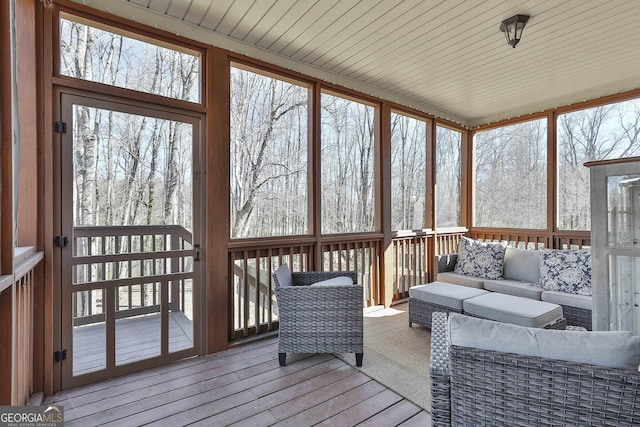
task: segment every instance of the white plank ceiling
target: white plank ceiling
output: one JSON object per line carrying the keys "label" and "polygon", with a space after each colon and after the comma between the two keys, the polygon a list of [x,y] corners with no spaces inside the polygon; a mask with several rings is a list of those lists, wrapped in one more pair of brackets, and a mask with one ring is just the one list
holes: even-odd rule
{"label": "white plank ceiling", "polygon": [[[96,0],[76,0],[92,7],[210,44],[234,51],[443,117],[471,126],[527,114],[633,89],[640,88],[640,0],[316,0]],[[501,21],[518,13],[531,15],[519,45],[514,49],[508,46],[499,28]]]}

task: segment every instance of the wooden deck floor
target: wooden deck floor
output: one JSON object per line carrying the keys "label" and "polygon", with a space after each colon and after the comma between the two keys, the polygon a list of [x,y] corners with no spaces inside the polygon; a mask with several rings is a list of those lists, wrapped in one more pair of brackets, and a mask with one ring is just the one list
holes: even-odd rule
{"label": "wooden deck floor", "polygon": [[267,339],[209,356],[194,358],[98,383],[61,392],[45,400],[45,404],[63,405],[66,425],[81,426],[113,425],[118,426],[157,425],[162,426],[198,425],[207,426],[304,426],[319,425],[342,426],[431,426],[430,415],[419,407],[386,388],[350,365],[332,355],[288,355],[287,367],[278,367],[276,339]]}
{"label": "wooden deck floor", "polygon": [[[121,365],[160,355],[160,313],[116,320],[116,339],[115,348],[116,364]],[[103,369],[106,367],[106,331],[105,322],[75,327],[73,333],[73,375],[79,375]],[[169,312],[169,351],[173,352],[193,347],[193,331],[192,322],[181,311]]]}

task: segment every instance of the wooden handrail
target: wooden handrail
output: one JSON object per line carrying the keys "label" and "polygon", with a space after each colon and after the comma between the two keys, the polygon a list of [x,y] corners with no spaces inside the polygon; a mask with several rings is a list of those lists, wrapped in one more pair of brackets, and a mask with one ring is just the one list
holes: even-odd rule
{"label": "wooden handrail", "polygon": [[17,247],[14,251],[14,272],[11,274],[0,276],[0,292],[12,286],[16,282],[20,280],[28,273],[33,270],[44,257],[44,252],[37,252],[35,247]]}

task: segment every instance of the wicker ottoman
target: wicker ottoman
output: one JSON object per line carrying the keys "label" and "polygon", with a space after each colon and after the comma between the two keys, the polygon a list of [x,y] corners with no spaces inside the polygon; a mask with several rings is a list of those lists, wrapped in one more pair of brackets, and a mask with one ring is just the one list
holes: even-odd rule
{"label": "wicker ottoman", "polygon": [[463,309],[463,301],[467,299],[491,293],[485,290],[441,282],[434,282],[429,284],[415,286],[409,289],[409,326],[415,323],[431,328],[432,318],[432,312],[452,312],[461,313]]}
{"label": "wicker ottoman", "polygon": [[500,322],[513,324],[528,327],[554,329],[565,329],[567,325],[566,319],[563,316],[563,311],[561,305],[493,292],[463,301],[463,313],[470,316],[479,317]]}

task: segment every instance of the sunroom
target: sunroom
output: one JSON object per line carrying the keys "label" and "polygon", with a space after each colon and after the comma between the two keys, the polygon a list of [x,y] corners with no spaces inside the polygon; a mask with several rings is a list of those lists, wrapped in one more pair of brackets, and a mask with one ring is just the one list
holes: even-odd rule
{"label": "sunroom", "polygon": [[[587,248],[591,246],[590,184],[586,162],[640,156],[640,66],[637,51],[639,7],[634,1],[457,1],[121,0],[12,0],[3,3],[0,29],[2,166],[0,217],[0,289],[1,405],[25,405],[59,392],[191,358],[258,346],[277,335],[279,315],[271,275],[284,262],[294,271],[357,271],[366,307],[390,307],[407,299],[410,287],[435,280],[435,256],[456,252],[462,236],[525,248]],[[517,47],[507,43],[499,24],[517,14],[529,16]]]}

